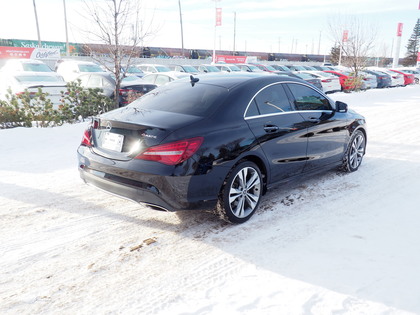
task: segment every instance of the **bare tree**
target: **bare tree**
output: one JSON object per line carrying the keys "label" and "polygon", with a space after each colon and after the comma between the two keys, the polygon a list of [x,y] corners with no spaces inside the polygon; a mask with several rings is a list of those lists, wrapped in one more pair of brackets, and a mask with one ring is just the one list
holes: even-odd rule
{"label": "bare tree", "polygon": [[357,77],[358,72],[366,66],[366,62],[371,54],[374,46],[377,35],[376,27],[361,19],[355,16],[336,16],[330,19],[329,24],[330,32],[334,42],[338,43],[340,49],[342,54],[342,64],[348,67],[351,67]]}
{"label": "bare tree", "polygon": [[130,67],[133,58],[139,56],[145,39],[153,35],[157,31],[152,28],[153,19],[149,16],[147,22],[144,16],[141,16],[142,0],[107,0],[103,1],[88,0],[84,0],[87,16],[85,16],[90,22],[90,29],[85,30],[88,39],[93,42],[101,44],[101,54],[98,54],[99,49],[93,49],[94,45],[86,45],[93,59],[98,62],[115,75],[116,82],[115,93],[115,107],[118,107],[118,98],[121,82],[125,75],[121,70],[123,65]]}

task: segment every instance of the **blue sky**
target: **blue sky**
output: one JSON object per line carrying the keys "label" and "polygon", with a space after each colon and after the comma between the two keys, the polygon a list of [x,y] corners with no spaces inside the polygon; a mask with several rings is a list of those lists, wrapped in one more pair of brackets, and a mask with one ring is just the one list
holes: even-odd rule
{"label": "blue sky", "polygon": [[[397,24],[404,23],[400,56],[405,55],[405,47],[417,20],[420,16],[419,0],[276,0],[245,1],[241,0],[221,0],[217,2],[210,0],[181,0],[185,48],[212,49],[215,43],[216,49],[233,50],[234,43],[236,50],[296,53],[328,53],[334,42],[328,24],[337,19],[337,17],[356,16],[377,30],[376,50],[381,54],[392,55],[391,48],[395,45]],[[142,0],[142,18],[145,25],[151,23],[157,31],[154,36],[146,39],[145,46],[181,47],[181,36],[178,0]],[[33,6],[32,0],[22,0],[6,1],[2,0],[0,6],[0,38],[37,39]],[[41,40],[65,41],[63,0],[36,0],[41,36]],[[85,43],[86,39],[81,31],[90,25],[80,15],[84,13],[82,0],[66,0],[69,32],[69,41]],[[222,8],[222,26],[216,28],[216,39],[215,41],[215,5]],[[236,36],[234,41],[234,15],[236,11]]]}

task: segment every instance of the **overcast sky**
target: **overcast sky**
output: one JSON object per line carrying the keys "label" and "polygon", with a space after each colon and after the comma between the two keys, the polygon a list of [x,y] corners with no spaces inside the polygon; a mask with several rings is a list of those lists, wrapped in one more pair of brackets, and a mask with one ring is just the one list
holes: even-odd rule
{"label": "overcast sky", "polygon": [[[337,17],[356,16],[378,30],[377,41],[377,50],[387,51],[387,55],[392,56],[391,50],[396,41],[397,23],[404,23],[400,57],[405,54],[407,42],[420,15],[419,0],[263,0],[255,1],[233,0],[180,0],[182,10],[184,45],[185,49],[212,49],[216,42],[216,49],[233,50],[234,43],[237,51],[247,51],[313,53],[328,53],[334,42],[331,35],[328,24]],[[144,23],[148,23],[153,16],[153,27],[158,30],[154,37],[148,38],[144,46],[181,47],[181,39],[180,20],[178,0],[143,0],[143,15]],[[36,25],[34,15],[33,0],[0,0],[0,38],[13,39],[37,39]],[[62,0],[36,0],[41,39],[51,41],[65,41],[64,9]],[[82,0],[66,0],[69,35],[69,42],[84,42],[87,40],[79,30],[89,27],[80,15],[85,13]],[[216,28],[215,38],[215,6],[222,8],[222,26]],[[236,36],[234,41],[234,17],[236,11]]]}

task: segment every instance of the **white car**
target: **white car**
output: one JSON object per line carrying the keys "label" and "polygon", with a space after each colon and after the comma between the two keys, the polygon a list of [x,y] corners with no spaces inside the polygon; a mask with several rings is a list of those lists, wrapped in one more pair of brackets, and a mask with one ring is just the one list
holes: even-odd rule
{"label": "white car", "polygon": [[137,67],[145,73],[147,74],[156,73],[166,72],[170,72],[172,70],[168,67],[163,65],[155,64],[137,64],[136,67]]}
{"label": "white car", "polygon": [[404,86],[404,76],[395,72],[389,70],[385,68],[378,68],[370,67],[372,68],[367,68],[375,71],[384,73],[390,76],[391,76],[391,87]]}
{"label": "white car", "polygon": [[88,61],[72,60],[65,60],[58,63],[57,67],[56,72],[62,76],[66,82],[70,82],[76,80],[80,75],[88,73],[92,73],[109,74],[109,73],[105,71],[97,64],[93,62]]}
{"label": "white car", "polygon": [[153,84],[157,86],[161,86],[169,83],[175,80],[191,76],[192,75],[184,72],[169,71],[171,72],[157,73],[153,73],[145,75],[142,79],[144,83]]}
{"label": "white car", "polygon": [[7,100],[8,91],[10,90],[12,94],[17,95],[23,94],[27,90],[32,98],[38,91],[40,87],[43,92],[48,93],[48,97],[52,102],[55,109],[61,104],[62,93],[67,91],[66,83],[62,77],[58,76],[53,72],[23,72],[0,72],[0,99]]}
{"label": "white car", "polygon": [[305,73],[312,76],[312,77],[320,79],[321,81],[322,88],[325,93],[330,93],[337,92],[341,91],[341,86],[340,81],[338,77],[328,73],[321,71],[297,71],[300,73]]}
{"label": "white car", "polygon": [[239,67],[234,64],[215,64],[215,66],[221,70],[223,72],[231,73],[238,72],[242,72],[242,71]]}
{"label": "white car", "polygon": [[1,69],[2,72],[13,72],[11,73],[20,72],[53,72],[53,71],[48,65],[41,61],[32,59],[9,59]]}

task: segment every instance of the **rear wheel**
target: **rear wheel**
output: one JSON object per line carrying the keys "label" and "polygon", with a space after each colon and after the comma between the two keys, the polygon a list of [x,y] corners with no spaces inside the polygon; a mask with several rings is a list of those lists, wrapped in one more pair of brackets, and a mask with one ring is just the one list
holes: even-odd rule
{"label": "rear wheel", "polygon": [[220,193],[216,210],[220,217],[225,220],[232,223],[242,223],[248,220],[255,212],[260,202],[263,189],[262,175],[258,167],[255,163],[248,161],[244,161],[236,165],[229,174]]}
{"label": "rear wheel", "polygon": [[353,172],[357,170],[361,164],[363,157],[365,153],[366,141],[365,136],[363,132],[358,129],[351,138],[350,142],[343,160],[343,170],[349,172]]}

